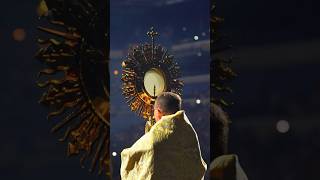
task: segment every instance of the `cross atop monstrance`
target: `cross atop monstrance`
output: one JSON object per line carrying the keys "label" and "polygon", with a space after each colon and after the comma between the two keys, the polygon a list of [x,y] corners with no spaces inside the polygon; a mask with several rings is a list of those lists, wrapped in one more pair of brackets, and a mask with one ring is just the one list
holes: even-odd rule
{"label": "cross atop monstrance", "polygon": [[152,41],[152,45],[154,42],[154,37],[159,35],[159,33],[155,31],[154,27],[151,27],[149,31],[147,33],[148,36],[151,37]]}
{"label": "cross atop monstrance", "polygon": [[148,36],[151,37],[152,43],[152,60],[154,60],[154,40],[155,36],[158,36],[159,34],[159,33],[155,31],[154,27],[151,27],[149,31],[147,33]]}

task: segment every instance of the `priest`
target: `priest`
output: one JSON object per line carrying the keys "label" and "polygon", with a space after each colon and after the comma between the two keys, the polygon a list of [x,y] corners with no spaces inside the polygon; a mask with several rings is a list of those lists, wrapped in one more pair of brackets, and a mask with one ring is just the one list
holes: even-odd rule
{"label": "priest", "polygon": [[157,97],[154,107],[154,116],[156,123],[151,127],[150,131],[146,133],[132,145],[132,147],[125,149],[121,152],[121,176],[122,180],[199,180],[203,179],[207,166],[202,157],[197,134],[185,113],[185,111],[181,110],[181,100],[180,96],[171,92],[164,92]]}

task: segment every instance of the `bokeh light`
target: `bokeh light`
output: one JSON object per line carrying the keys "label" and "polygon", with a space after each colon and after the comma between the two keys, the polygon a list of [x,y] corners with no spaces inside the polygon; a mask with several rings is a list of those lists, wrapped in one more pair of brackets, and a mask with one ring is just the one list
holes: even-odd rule
{"label": "bokeh light", "polygon": [[112,152],[112,156],[115,156],[113,157],[117,156],[117,153],[116,152]]}
{"label": "bokeh light", "polygon": [[186,27],[182,27],[182,31],[187,31],[187,28]]}
{"label": "bokeh light", "polygon": [[17,41],[21,42],[21,41],[25,40],[26,34],[25,30],[22,28],[18,28],[14,30],[12,34],[14,40]]}
{"label": "bokeh light", "polygon": [[276,125],[276,128],[278,132],[283,133],[287,133],[289,131],[290,127],[290,125],[288,121],[284,120],[279,120]]}

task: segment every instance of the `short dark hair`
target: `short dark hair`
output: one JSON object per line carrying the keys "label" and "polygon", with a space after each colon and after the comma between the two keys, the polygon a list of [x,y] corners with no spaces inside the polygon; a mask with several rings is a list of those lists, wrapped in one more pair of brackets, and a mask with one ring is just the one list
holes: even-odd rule
{"label": "short dark hair", "polygon": [[157,107],[163,112],[161,113],[168,114],[173,114],[180,110],[181,110],[181,106],[182,102],[181,98],[179,95],[172,92],[164,92],[157,96],[155,103],[155,107]]}

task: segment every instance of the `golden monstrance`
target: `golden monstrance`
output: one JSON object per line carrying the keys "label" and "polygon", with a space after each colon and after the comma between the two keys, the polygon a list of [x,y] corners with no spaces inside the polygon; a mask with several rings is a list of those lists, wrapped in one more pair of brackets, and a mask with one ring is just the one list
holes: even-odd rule
{"label": "golden monstrance", "polygon": [[174,56],[168,53],[168,50],[160,45],[155,45],[155,37],[160,34],[153,29],[153,26],[147,34],[151,39],[151,44],[147,43],[138,45],[129,49],[128,55],[122,63],[122,83],[123,81],[122,89],[125,99],[132,111],[137,113],[140,116],[147,121],[146,126],[146,132],[155,123],[153,115],[153,107],[156,97],[163,92],[172,92],[182,95],[183,82],[179,79],[181,76],[179,65],[174,61]]}

